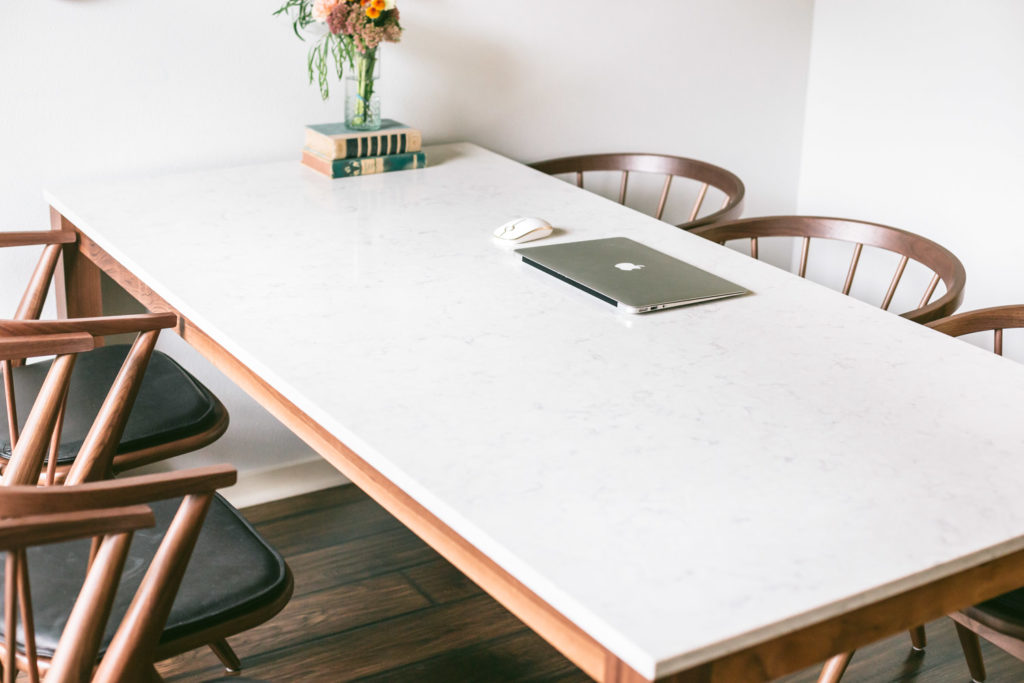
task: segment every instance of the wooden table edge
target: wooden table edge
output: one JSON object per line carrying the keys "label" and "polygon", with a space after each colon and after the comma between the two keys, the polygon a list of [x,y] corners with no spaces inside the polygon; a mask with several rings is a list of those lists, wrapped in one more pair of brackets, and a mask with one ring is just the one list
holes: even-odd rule
{"label": "wooden table edge", "polygon": [[[173,312],[180,318],[175,332],[358,487],[592,678],[605,683],[637,683],[654,680],[670,683],[708,683],[771,680],[813,664],[840,652],[850,651],[1019,587],[1014,575],[1024,575],[1024,550],[956,572],[949,576],[783,634],[691,668],[652,679],[636,671],[473,546],[322,427],[185,317],[87,236],[51,206],[51,228],[76,231],[78,243],[66,245],[56,283],[59,315],[73,317],[102,314],[99,274],[104,272],[152,312]],[[700,619],[700,615],[680,615],[680,619]]]}

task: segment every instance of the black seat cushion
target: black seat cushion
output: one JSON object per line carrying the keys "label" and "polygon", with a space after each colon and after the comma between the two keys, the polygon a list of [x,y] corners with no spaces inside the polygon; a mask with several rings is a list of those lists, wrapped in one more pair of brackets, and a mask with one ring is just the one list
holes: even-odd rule
{"label": "black seat cushion", "polygon": [[990,600],[963,610],[967,616],[998,631],[1020,639],[1024,639],[1024,588],[1005,593]]}
{"label": "black seat cushion", "polygon": [[[218,495],[213,500],[160,641],[167,642],[199,629],[212,626],[276,601],[290,585],[289,572],[282,556],[268,544],[233,506]],[[28,553],[29,573],[38,649],[41,656],[52,656],[83,581],[91,542],[85,540],[31,548]],[[101,647],[101,655],[109,644],[139,585],[177,509],[180,498],[152,504],[157,526],[135,532]],[[24,645],[19,625],[18,645]],[[4,627],[0,622],[0,635]]]}
{"label": "black seat cushion", "polygon": [[[165,443],[200,433],[212,427],[218,419],[217,401],[205,387],[166,354],[155,351],[149,363],[117,452],[124,453]],[[77,357],[70,384],[67,408],[57,462],[62,465],[72,463],[130,349],[128,344],[105,346]],[[23,425],[51,364],[47,361],[14,368],[15,392],[19,423]],[[0,458],[10,458],[11,450],[6,419],[0,425]]]}

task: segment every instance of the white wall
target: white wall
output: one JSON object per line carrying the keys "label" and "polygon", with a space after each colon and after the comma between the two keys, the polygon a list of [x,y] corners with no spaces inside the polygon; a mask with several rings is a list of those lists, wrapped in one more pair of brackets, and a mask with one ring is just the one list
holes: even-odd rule
{"label": "white wall", "polygon": [[[1020,266],[1024,245],[1024,220],[1020,212],[1019,192],[1024,183],[1024,137],[1021,114],[1024,108],[1024,7],[1020,1],[920,0],[816,0],[799,201],[799,212],[852,217],[898,226],[927,236],[952,250],[964,263],[969,277],[963,310],[993,305],[1024,302],[1024,281]],[[1024,361],[1024,347],[1016,353]]]}
{"label": "white wall", "polygon": [[[760,0],[656,0],[640,4],[593,0],[503,0],[484,3],[467,0],[406,0],[399,3],[406,32],[402,44],[385,46],[381,87],[384,115],[421,127],[428,143],[467,139],[525,162],[571,153],[606,151],[657,151],[706,159],[735,171],[748,185],[747,214],[789,212],[795,209],[811,24],[811,0],[771,3]],[[48,214],[40,193],[45,186],[68,180],[128,176],[298,157],[304,124],[340,119],[343,105],[340,96],[325,105],[305,80],[305,50],[284,18],[271,16],[277,0],[41,0],[6,4],[0,22],[0,229],[46,227]],[[229,460],[248,474],[313,456],[200,360],[170,336],[162,343],[226,400],[234,426],[212,451],[181,459],[177,464]],[[28,254],[0,254],[0,309],[13,310]]]}

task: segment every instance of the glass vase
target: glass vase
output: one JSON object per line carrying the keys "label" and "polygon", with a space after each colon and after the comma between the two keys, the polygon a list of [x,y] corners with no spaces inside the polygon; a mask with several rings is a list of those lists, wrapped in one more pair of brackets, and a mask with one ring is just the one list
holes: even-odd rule
{"label": "glass vase", "polygon": [[345,123],[351,130],[377,130],[381,128],[380,107],[380,98],[376,90],[376,82],[380,76],[379,47],[362,53],[355,51],[351,67],[346,77],[345,114]]}

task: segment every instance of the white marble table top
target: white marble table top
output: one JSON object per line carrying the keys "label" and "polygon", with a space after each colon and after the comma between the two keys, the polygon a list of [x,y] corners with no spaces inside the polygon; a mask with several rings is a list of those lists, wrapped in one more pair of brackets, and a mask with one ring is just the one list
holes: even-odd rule
{"label": "white marble table top", "polygon": [[[428,169],[329,181],[294,161],[51,189],[46,196],[52,205],[226,349],[484,553],[643,675],[666,675],[1024,546],[1023,367],[661,223],[472,145],[432,147]],[[490,239],[492,229],[516,215],[542,216],[561,229],[547,243],[623,234],[752,289],[752,296],[638,316],[628,315],[531,269]]]}

